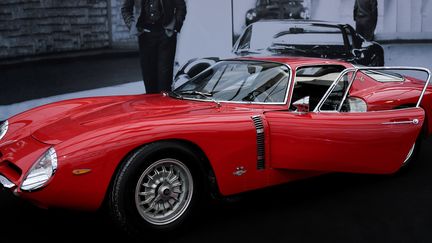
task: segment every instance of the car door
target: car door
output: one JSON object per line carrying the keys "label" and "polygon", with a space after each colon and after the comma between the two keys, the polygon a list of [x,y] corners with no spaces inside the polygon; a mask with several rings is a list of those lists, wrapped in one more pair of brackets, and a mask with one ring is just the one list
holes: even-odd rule
{"label": "car door", "polygon": [[378,112],[352,113],[339,113],[313,112],[302,114],[293,112],[277,111],[265,113],[265,118],[269,125],[270,129],[269,137],[270,141],[270,159],[271,167],[278,169],[349,172],[366,173],[392,173],[399,169],[419,135],[424,119],[425,114],[423,108],[411,108],[402,110],[393,110]]}
{"label": "car door", "polygon": [[[420,95],[418,105],[412,108],[388,110],[388,108],[378,111],[356,110],[345,107],[346,101],[352,100],[356,102],[361,101],[362,97],[350,97],[349,94],[358,73],[373,70],[374,74],[384,68],[357,68],[345,70],[339,77],[333,84],[313,112],[307,112],[273,111],[265,113],[265,118],[269,126],[270,154],[270,161],[272,168],[280,169],[369,173],[391,173],[397,171],[406,159],[421,131],[425,118],[425,111],[419,106],[425,91]],[[424,89],[425,90],[430,79],[430,73],[427,69],[428,77]],[[398,97],[384,97],[390,101]],[[382,75],[395,76],[383,72]],[[310,100],[304,98],[300,101]],[[370,92],[374,91],[369,87]]]}

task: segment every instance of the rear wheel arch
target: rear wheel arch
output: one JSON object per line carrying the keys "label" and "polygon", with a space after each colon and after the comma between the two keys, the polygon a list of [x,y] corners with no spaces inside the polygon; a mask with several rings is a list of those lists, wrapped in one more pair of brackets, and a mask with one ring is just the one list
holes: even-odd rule
{"label": "rear wheel arch", "polygon": [[[408,170],[408,169],[412,167],[413,163],[418,157],[419,153],[421,149],[422,140],[428,136],[428,120],[427,111],[423,106],[419,106],[424,110],[425,110],[425,116],[423,124],[421,128],[420,134],[418,136],[414,145],[413,146],[413,150],[409,152],[409,154],[407,157],[406,161],[404,162],[399,170],[399,172],[403,172]],[[393,109],[400,109],[411,108],[416,107],[417,104],[412,104],[406,103],[408,104],[403,104],[396,107]]]}

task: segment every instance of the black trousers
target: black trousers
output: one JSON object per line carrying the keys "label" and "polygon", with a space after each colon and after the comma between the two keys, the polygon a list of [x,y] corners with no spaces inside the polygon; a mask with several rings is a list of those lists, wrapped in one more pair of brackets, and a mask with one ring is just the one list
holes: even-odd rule
{"label": "black trousers", "polygon": [[175,32],[170,38],[166,35],[165,31],[162,27],[160,30],[152,30],[152,32],[145,32],[139,36],[139,49],[141,66],[143,79],[147,94],[159,93],[162,91],[171,91],[171,87],[173,78],[173,72],[175,55],[176,51],[177,37]]}
{"label": "black trousers", "polygon": [[377,23],[369,20],[368,19],[364,19],[358,18],[356,21],[356,32],[363,36],[366,40],[371,41],[374,39],[374,34],[376,27]]}

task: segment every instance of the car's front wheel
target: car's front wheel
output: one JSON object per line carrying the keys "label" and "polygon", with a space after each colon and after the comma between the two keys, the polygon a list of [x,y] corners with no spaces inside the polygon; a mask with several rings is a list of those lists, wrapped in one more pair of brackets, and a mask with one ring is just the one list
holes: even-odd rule
{"label": "car's front wheel", "polygon": [[193,193],[193,179],[190,171],[184,163],[176,159],[166,158],[157,161],[151,164],[142,174],[136,184],[135,193],[135,205],[139,213],[144,220],[153,225],[167,225],[174,222],[184,214],[191,201]]}
{"label": "car's front wheel", "polygon": [[201,177],[198,172],[197,159],[193,153],[184,147],[176,144],[165,143],[159,144],[158,143],[148,145],[131,155],[120,168],[115,178],[110,194],[108,203],[111,214],[118,225],[120,225],[126,232],[135,237],[144,235],[148,236],[155,233],[168,232],[174,231],[180,228],[191,216],[198,202],[201,190],[202,183],[198,183]]}

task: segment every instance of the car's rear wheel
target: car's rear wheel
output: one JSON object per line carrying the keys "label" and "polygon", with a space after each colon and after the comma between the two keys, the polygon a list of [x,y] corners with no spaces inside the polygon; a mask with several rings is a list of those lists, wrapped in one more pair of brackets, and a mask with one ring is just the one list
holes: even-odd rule
{"label": "car's rear wheel", "polygon": [[[187,223],[195,210],[202,192],[202,185],[201,178],[197,164],[198,160],[197,156],[185,147],[175,143],[168,142],[151,144],[140,149],[127,158],[118,171],[110,191],[108,204],[110,212],[117,224],[133,237],[149,236],[155,233],[163,233],[176,231]],[[167,233],[163,234],[164,238],[168,237]]]}

